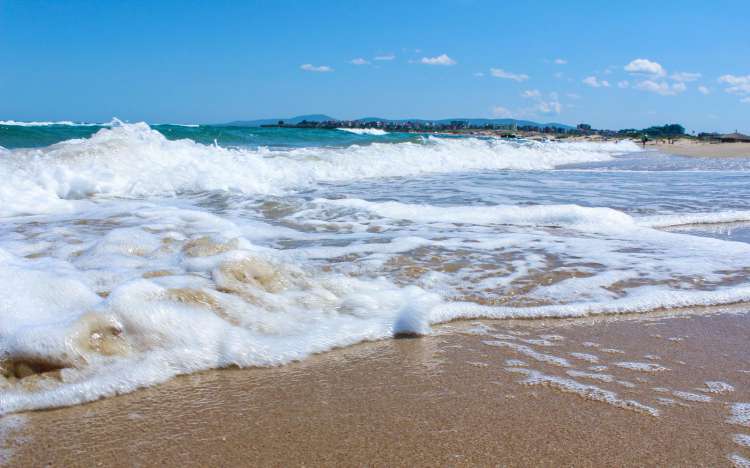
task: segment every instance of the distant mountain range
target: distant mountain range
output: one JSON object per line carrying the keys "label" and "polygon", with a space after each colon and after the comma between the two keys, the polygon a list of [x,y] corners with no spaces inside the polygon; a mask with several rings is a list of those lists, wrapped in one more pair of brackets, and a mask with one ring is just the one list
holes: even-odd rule
{"label": "distant mountain range", "polygon": [[[480,126],[489,124],[498,125],[510,125],[514,123],[519,126],[551,127],[565,129],[570,129],[575,127],[564,124],[552,122],[548,123],[542,123],[526,120],[510,119],[466,118],[456,118],[432,120],[426,119],[389,119],[377,117],[366,117],[354,120],[365,122],[379,121],[392,123],[413,122],[432,122],[440,124],[447,124],[453,121],[466,121],[473,126]],[[256,127],[263,125],[277,124],[279,120],[285,123],[295,125],[305,120],[311,122],[335,121],[340,120],[330,116],[322,114],[311,114],[309,115],[302,115],[290,118],[283,118],[263,119],[244,121],[234,121],[222,125],[231,126]]]}

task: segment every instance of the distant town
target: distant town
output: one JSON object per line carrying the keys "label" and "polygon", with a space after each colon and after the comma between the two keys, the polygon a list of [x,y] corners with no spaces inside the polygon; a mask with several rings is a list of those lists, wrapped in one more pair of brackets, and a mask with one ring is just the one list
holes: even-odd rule
{"label": "distant town", "polygon": [[263,123],[260,127],[318,129],[378,129],[390,132],[440,133],[492,135],[509,138],[518,137],[564,138],[582,136],[618,139],[628,138],[635,139],[671,139],[686,138],[707,141],[740,142],[750,142],[750,137],[736,132],[729,134],[710,133],[688,134],[681,124],[669,124],[641,129],[630,128],[617,130],[597,129],[586,123],[581,123],[574,127],[560,124],[548,124],[544,125],[521,121],[520,125],[515,121],[499,123],[483,119],[476,119],[441,121],[416,120],[396,121],[368,119],[364,120],[311,120],[303,119],[292,123],[279,120],[274,123]]}

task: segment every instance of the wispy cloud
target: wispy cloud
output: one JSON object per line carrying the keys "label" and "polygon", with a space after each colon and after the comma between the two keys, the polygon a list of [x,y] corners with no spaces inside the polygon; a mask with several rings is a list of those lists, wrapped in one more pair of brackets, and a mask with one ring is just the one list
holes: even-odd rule
{"label": "wispy cloud", "polygon": [[666,76],[666,72],[663,67],[659,63],[646,59],[639,58],[633,60],[624,67],[624,70],[630,73],[652,75],[658,77]]}
{"label": "wispy cloud", "polygon": [[544,95],[538,90],[526,90],[521,95],[522,97],[533,101],[535,105],[525,112],[532,114],[538,113],[545,114],[555,113],[556,114],[560,114],[562,110],[562,105],[559,100],[558,94],[554,92]]}
{"label": "wispy cloud", "polygon": [[568,62],[566,59],[558,58],[554,60],[554,63],[558,65],[564,65],[568,63]]}
{"label": "wispy cloud", "polygon": [[505,71],[499,68],[491,68],[490,72],[493,77],[504,79],[508,79],[513,80],[519,82],[527,81],[529,78],[529,76],[525,74],[518,74]]}
{"label": "wispy cloud", "polygon": [[304,64],[300,66],[300,69],[304,70],[304,71],[324,73],[327,72],[332,72],[335,70],[331,67],[326,65],[316,66],[315,66],[311,64]]}
{"label": "wispy cloud", "polygon": [[750,94],[750,75],[740,76],[729,74],[718,77],[718,82],[729,86],[724,89],[727,93],[742,95]]}
{"label": "wispy cloud", "polygon": [[665,81],[644,80],[639,82],[635,86],[635,88],[644,91],[651,92],[665,96],[676,95],[686,91],[687,87],[684,83],[680,82],[671,85]]}
{"label": "wispy cloud", "polygon": [[692,82],[697,80],[701,78],[701,73],[680,72],[678,73],[673,73],[670,77],[673,81],[682,82]]}
{"label": "wispy cloud", "polygon": [[473,76],[478,77],[483,77],[486,75],[482,72],[477,72],[473,74]]}
{"label": "wispy cloud", "polygon": [[423,57],[420,61],[420,63],[428,65],[449,66],[455,65],[457,62],[451,58],[446,54],[442,54],[435,57]]}
{"label": "wispy cloud", "polygon": [[374,57],[374,60],[381,61],[388,61],[396,59],[394,54],[382,54],[384,55],[379,55]]}
{"label": "wispy cloud", "polygon": [[610,87],[610,83],[606,80],[601,80],[594,76],[588,76],[582,80],[582,83],[594,88]]}
{"label": "wispy cloud", "polygon": [[701,93],[705,95],[707,95],[711,92],[709,88],[705,86],[702,85],[697,87],[697,90]]}
{"label": "wispy cloud", "polygon": [[630,86],[630,82],[627,80],[622,80],[617,83],[618,88],[625,89],[629,87]]}
{"label": "wispy cloud", "polygon": [[493,116],[499,118],[510,118],[514,115],[513,114],[510,110],[504,107],[500,106],[495,106],[492,110]]}
{"label": "wispy cloud", "polygon": [[359,58],[352,59],[349,63],[353,64],[354,65],[365,65],[370,64],[370,62],[363,58],[359,57]]}

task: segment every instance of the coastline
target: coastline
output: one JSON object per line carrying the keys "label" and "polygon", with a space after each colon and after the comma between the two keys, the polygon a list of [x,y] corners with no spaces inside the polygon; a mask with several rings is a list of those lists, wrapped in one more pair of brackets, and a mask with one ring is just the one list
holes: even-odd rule
{"label": "coastline", "polygon": [[[750,318],[746,306],[701,310],[564,320],[454,322],[438,327],[432,336],[365,343],[315,356],[299,363],[272,369],[224,369],[180,377],[158,386],[80,406],[22,414],[26,422],[4,441],[8,461],[12,466],[171,465],[420,465],[595,466],[672,465],[713,466],[727,464],[734,453],[750,459],[750,449],[736,445],[732,436],[749,430],[727,422],[734,402],[750,401],[750,370],[747,366]],[[615,394],[623,401],[634,401],[659,413],[655,416],[634,406],[613,404],[590,387],[580,392],[564,382],[573,381]],[[519,369],[527,369],[555,379],[529,384]],[[733,387],[733,391],[707,391],[706,382],[723,382]],[[613,376],[610,382],[585,377],[572,371]],[[621,364],[653,365],[649,371]],[[586,369],[598,365],[608,367],[597,372]],[[515,347],[499,346],[498,342],[513,343]]]}
{"label": "coastline", "polygon": [[646,148],[654,148],[664,153],[681,156],[702,157],[717,157],[724,158],[745,157],[750,158],[750,143],[717,143],[697,142],[681,140],[677,140],[674,144],[659,143],[651,144],[647,144]]}

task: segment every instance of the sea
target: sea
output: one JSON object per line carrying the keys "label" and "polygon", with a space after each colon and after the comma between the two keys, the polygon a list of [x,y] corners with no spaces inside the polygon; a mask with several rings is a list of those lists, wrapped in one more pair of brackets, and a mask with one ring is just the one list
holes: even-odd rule
{"label": "sea", "polygon": [[629,141],[561,142],[486,137],[391,133],[378,130],[340,130],[128,123],[115,120],[104,124],[0,121],[0,414],[78,404],[161,383],[176,376],[214,368],[282,366],[329,350],[366,341],[429,335],[436,324],[459,319],[565,318],[750,302],[750,159],[677,157],[646,150]]}

